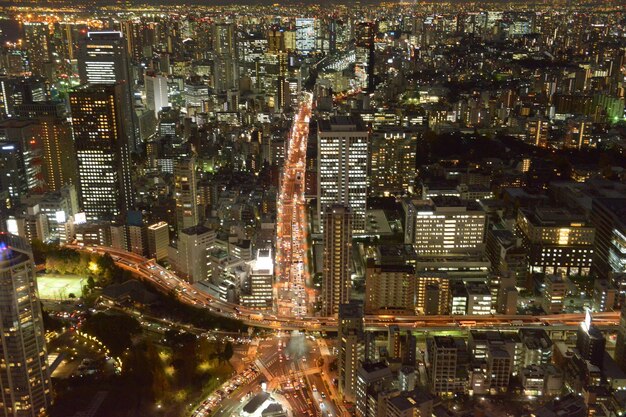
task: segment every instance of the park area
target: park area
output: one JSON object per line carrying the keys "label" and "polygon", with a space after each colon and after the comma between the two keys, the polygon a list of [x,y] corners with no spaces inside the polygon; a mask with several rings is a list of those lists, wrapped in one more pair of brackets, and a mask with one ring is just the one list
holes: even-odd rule
{"label": "park area", "polygon": [[64,300],[71,298],[69,294],[73,294],[76,299],[82,296],[82,288],[86,281],[84,277],[73,275],[64,275],[48,273],[49,274],[37,274],[37,285],[40,299],[45,300]]}

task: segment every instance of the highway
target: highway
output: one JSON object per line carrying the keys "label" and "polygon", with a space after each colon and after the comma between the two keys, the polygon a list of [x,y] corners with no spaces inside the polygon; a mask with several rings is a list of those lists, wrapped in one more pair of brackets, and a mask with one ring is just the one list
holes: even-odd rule
{"label": "highway", "polygon": [[[271,314],[252,310],[236,304],[228,303],[198,290],[171,271],[160,266],[154,261],[124,250],[101,246],[85,247],[74,245],[65,245],[69,248],[111,255],[116,265],[131,272],[140,279],[149,282],[156,288],[166,294],[174,292],[181,302],[200,308],[205,308],[217,315],[240,320],[247,325],[268,329],[322,331],[337,331],[337,319],[333,317],[312,317],[308,316],[298,317]],[[557,330],[575,329],[584,319],[584,313],[574,313],[570,314],[540,315],[479,315],[409,316],[365,315],[365,329],[370,330],[385,330],[390,325],[395,325],[403,329],[419,331],[429,331],[448,330],[452,328],[481,329],[492,329],[517,327],[548,326]],[[619,312],[593,313],[593,323],[601,328],[617,326],[619,322]]]}
{"label": "highway", "polygon": [[308,281],[307,248],[307,208],[304,195],[305,189],[306,152],[312,106],[312,93],[303,93],[299,108],[294,118],[288,140],[286,157],[280,177],[279,193],[277,203],[276,242],[277,249],[275,258],[277,307],[278,315],[285,316],[301,317],[306,316],[310,302],[307,296],[306,285]]}

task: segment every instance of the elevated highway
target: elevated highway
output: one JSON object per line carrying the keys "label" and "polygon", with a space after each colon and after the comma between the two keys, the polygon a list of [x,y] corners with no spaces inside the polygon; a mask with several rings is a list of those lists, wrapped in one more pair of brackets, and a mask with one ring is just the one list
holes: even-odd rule
{"label": "elevated highway", "polygon": [[[172,272],[160,266],[154,261],[127,251],[102,246],[86,247],[67,244],[67,247],[78,250],[110,255],[118,266],[131,272],[140,279],[148,282],[164,294],[175,293],[180,301],[189,305],[206,309],[219,316],[237,319],[250,326],[269,329],[320,331],[337,331],[337,319],[333,317],[312,317],[306,316],[297,318],[248,309],[237,304],[229,303],[197,290],[190,284]],[[572,313],[552,315],[482,315],[466,316],[454,315],[432,316],[410,316],[366,315],[364,324],[367,330],[386,330],[391,324],[403,329],[410,329],[416,331],[437,331],[459,329],[488,329],[493,330],[545,326],[549,330],[575,330],[584,319],[584,313]],[[614,329],[619,323],[619,312],[607,312],[593,314],[593,323],[602,329]]]}

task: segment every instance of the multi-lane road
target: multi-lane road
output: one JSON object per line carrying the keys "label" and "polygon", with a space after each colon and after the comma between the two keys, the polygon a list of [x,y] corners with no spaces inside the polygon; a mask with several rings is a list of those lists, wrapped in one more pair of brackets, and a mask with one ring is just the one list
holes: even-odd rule
{"label": "multi-lane road", "polygon": [[305,196],[306,151],[312,105],[312,93],[303,93],[298,111],[294,117],[291,130],[288,139],[286,157],[280,177],[280,185],[277,203],[276,244],[277,249],[275,259],[276,273],[277,310],[279,315],[298,317],[306,316],[310,304],[307,295],[306,286],[308,279],[307,252],[307,210]]}
{"label": "multi-lane road", "polygon": [[[337,331],[337,319],[333,317],[295,317],[256,311],[231,303],[225,302],[204,292],[200,291],[168,269],[162,267],[155,262],[133,253],[118,249],[98,246],[92,247],[82,247],[74,245],[67,245],[71,248],[111,255],[117,265],[132,272],[135,276],[150,283],[164,293],[175,292],[181,302],[200,308],[205,308],[217,315],[237,319],[251,326],[271,329],[294,330],[303,329],[313,331]],[[485,315],[463,316],[454,315],[434,316],[405,316],[365,315],[365,328],[369,330],[382,330],[394,325],[404,329],[436,331],[454,328],[511,328],[511,326],[549,326],[560,329],[574,329],[584,320],[584,313],[574,313],[570,314],[540,315]],[[619,312],[606,312],[593,314],[594,324],[604,328],[619,325]]]}

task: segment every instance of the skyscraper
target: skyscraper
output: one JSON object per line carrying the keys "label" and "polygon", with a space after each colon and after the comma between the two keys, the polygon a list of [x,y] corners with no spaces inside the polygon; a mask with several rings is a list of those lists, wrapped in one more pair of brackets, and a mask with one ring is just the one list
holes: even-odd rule
{"label": "skyscraper", "polygon": [[0,348],[0,380],[3,388],[0,392],[0,409],[3,415],[15,417],[33,417],[45,415],[46,410],[52,401],[50,380],[45,343],[42,313],[36,291],[35,272],[32,251],[25,240],[16,236],[0,232],[0,300],[2,300],[2,313],[0,322],[2,337]]}
{"label": "skyscraper", "polygon": [[121,84],[120,98],[122,104],[120,115],[124,121],[124,127],[129,145],[131,150],[135,150],[138,144],[137,139],[136,117],[134,110],[132,91],[133,85],[129,69],[127,44],[124,39],[121,32],[109,31],[101,32],[88,32],[87,37],[81,44],[79,54],[79,61],[78,66],[81,83],[92,85],[104,85]]}
{"label": "skyscraper", "polygon": [[45,64],[50,62],[52,59],[50,39],[50,30],[47,22],[24,22],[25,47],[28,54],[28,62],[31,73],[38,75],[45,75]]}
{"label": "skyscraper", "polygon": [[70,104],[78,164],[79,181],[82,206],[89,220],[113,219],[126,212],[135,204],[131,185],[130,158],[123,108],[125,89],[123,83],[114,85],[82,86],[77,88],[70,93]]}
{"label": "skyscraper", "polygon": [[214,82],[213,86],[216,92],[225,92],[233,89],[237,89],[239,84],[239,70],[237,50],[235,26],[231,23],[219,23],[214,25],[213,41],[214,63]]}
{"label": "skyscraper", "polygon": [[318,211],[320,218],[320,226],[323,232],[323,224],[321,218],[327,206],[337,203],[350,207],[353,216],[352,223],[352,230],[355,235],[365,233],[368,159],[368,131],[360,118],[355,116],[334,116],[327,120],[320,120],[318,126]]}
{"label": "skyscraper", "polygon": [[198,225],[200,221],[198,211],[198,201],[196,171],[196,160],[194,156],[177,159],[174,163],[174,190],[176,205],[177,230],[179,231]]}
{"label": "skyscraper", "polygon": [[308,55],[315,50],[315,43],[316,39],[315,32],[315,18],[296,18],[296,48],[298,52],[304,55]]}
{"label": "skyscraper", "polygon": [[338,384],[339,392],[345,401],[354,402],[356,394],[357,380],[357,371],[365,354],[365,342],[363,324],[364,319],[362,302],[357,301],[353,301],[339,306],[338,336],[339,344],[338,369],[339,373]]}
{"label": "skyscraper", "polygon": [[40,127],[43,166],[42,167],[43,179],[50,191],[56,191],[68,184],[77,185],[77,172],[76,157],[70,124],[67,120],[65,113],[65,106],[60,102],[34,102],[17,105],[15,112],[17,116],[36,120]]}
{"label": "skyscraper", "polygon": [[333,205],[327,207],[324,213],[325,232],[324,237],[323,264],[322,289],[322,316],[331,316],[338,313],[340,304],[347,303],[350,299],[351,280],[350,273],[352,244],[351,221],[351,214],[350,209],[342,205]]}
{"label": "skyscraper", "polygon": [[591,220],[595,228],[595,235],[592,266],[599,278],[612,279],[619,292],[620,304],[626,295],[626,283],[619,277],[626,273],[626,232],[626,198],[596,198],[592,203]]}
{"label": "skyscraper", "polygon": [[371,140],[370,189],[374,195],[401,195],[412,192],[416,174],[417,132],[394,129],[386,129],[374,133]]}

